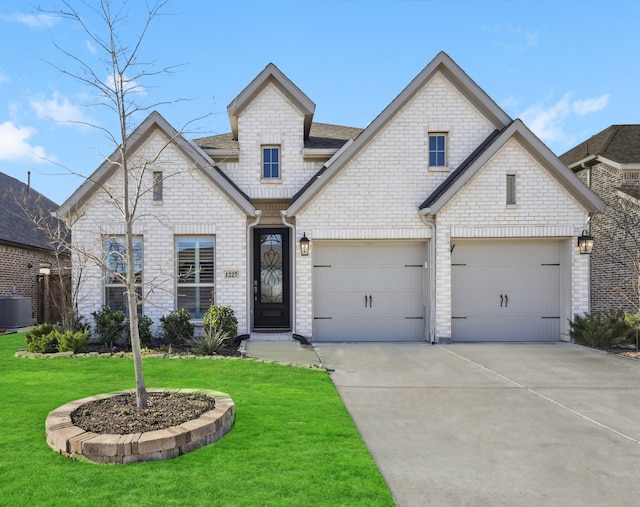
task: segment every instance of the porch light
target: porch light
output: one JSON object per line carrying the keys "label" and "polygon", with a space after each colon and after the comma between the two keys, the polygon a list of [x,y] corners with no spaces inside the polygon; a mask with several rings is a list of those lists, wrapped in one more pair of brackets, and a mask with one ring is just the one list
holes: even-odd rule
{"label": "porch light", "polygon": [[300,248],[301,256],[308,256],[309,252],[309,250],[310,240],[306,237],[306,233],[303,233],[303,237],[300,240]]}
{"label": "porch light", "polygon": [[594,238],[584,229],[581,234],[577,239],[578,246],[581,254],[591,254],[593,249],[594,243]]}
{"label": "porch light", "polygon": [[51,272],[50,267],[51,269],[51,264],[49,263],[40,263],[39,268],[39,274],[42,275],[48,276]]}

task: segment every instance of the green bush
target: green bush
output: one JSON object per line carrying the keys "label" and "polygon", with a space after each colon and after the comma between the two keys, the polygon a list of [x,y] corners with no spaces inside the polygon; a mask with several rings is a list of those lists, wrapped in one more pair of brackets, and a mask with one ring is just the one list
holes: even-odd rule
{"label": "green bush", "polygon": [[101,309],[92,313],[95,323],[95,331],[99,339],[100,343],[110,348],[116,343],[122,341],[126,330],[125,319],[125,314],[120,310],[113,311],[109,306],[103,306]]}
{"label": "green bush", "polygon": [[225,333],[228,339],[236,337],[238,324],[237,319],[234,314],[234,310],[229,306],[220,306],[212,305],[208,310],[203,319],[204,333],[205,335],[213,335],[215,331],[221,331]]}
{"label": "green bush", "polygon": [[570,328],[569,335],[575,343],[599,349],[606,350],[629,342],[631,338],[631,329],[625,320],[625,314],[619,310],[614,310],[605,315],[598,312],[583,315],[575,314],[573,322],[570,322]]}
{"label": "green bush", "polygon": [[57,352],[58,343],[57,340],[57,327],[52,324],[40,324],[39,326],[27,332],[26,339],[27,351],[35,353],[52,353]]}
{"label": "green bush", "polygon": [[[153,336],[150,329],[153,323],[152,319],[144,315],[138,318],[138,329],[141,346],[150,345],[153,339]],[[126,339],[129,344],[131,340],[130,330],[129,319],[125,319],[124,323],[125,333]]]}
{"label": "green bush", "polygon": [[166,316],[162,316],[160,320],[164,331],[164,335],[168,342],[173,345],[181,345],[192,339],[194,334],[194,327],[190,320],[191,318],[190,313],[183,309],[179,309],[170,313]]}
{"label": "green bush", "polygon": [[214,355],[218,353],[220,349],[226,347],[231,336],[226,332],[222,330],[216,330],[210,327],[208,331],[203,336],[194,338],[188,341],[188,345],[195,354],[200,355]]}
{"label": "green bush", "polygon": [[59,352],[71,351],[75,353],[82,353],[86,352],[89,340],[89,334],[83,331],[74,332],[69,330],[65,332],[56,332],[57,337],[58,349]]}

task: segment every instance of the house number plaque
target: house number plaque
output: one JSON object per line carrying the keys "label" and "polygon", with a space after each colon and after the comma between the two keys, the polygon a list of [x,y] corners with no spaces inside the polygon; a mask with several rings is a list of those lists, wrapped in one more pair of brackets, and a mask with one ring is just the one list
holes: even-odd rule
{"label": "house number plaque", "polygon": [[227,279],[236,279],[240,277],[240,273],[239,270],[225,270],[224,273],[224,278]]}

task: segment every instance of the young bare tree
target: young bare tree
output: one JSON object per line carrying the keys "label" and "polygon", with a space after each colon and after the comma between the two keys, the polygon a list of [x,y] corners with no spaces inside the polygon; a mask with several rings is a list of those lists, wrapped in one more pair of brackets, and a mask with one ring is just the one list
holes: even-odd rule
{"label": "young bare tree", "polygon": [[[78,25],[97,49],[97,57],[94,62],[81,58],[74,49],[67,49],[56,44],[70,65],[53,65],[64,74],[92,89],[99,98],[96,104],[107,107],[117,119],[117,129],[111,130],[103,125],[89,124],[103,132],[116,148],[112,163],[118,167],[122,178],[122,192],[109,192],[125,231],[122,259],[126,269],[113,272],[113,276],[123,283],[128,307],[130,332],[136,383],[137,406],[142,409],[148,405],[143,371],[137,309],[141,302],[141,297],[137,291],[140,281],[135,269],[134,226],[138,205],[143,194],[149,190],[142,187],[148,164],[133,166],[129,159],[128,144],[131,126],[135,121],[135,114],[157,107],[161,102],[141,105],[143,84],[155,77],[171,74],[173,67],[156,69],[152,63],[142,59],[141,49],[146,35],[154,19],[163,14],[168,0],[158,0],[146,6],[146,14],[136,35],[131,33],[127,1],[105,0],[74,2],[62,0],[63,10],[48,12]],[[79,255],[99,263],[103,268],[108,269],[109,265],[96,257],[78,251]],[[89,20],[94,14],[98,17],[100,25],[97,29],[93,28]],[[79,9],[87,9],[91,16],[87,15]],[[108,76],[103,75],[106,67]]]}

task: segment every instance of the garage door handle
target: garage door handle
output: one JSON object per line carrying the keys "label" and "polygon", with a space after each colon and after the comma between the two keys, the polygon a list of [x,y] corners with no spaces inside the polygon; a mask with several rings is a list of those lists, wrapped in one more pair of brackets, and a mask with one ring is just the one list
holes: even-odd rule
{"label": "garage door handle", "polygon": [[504,306],[503,305],[504,299],[502,294],[500,294],[500,307]]}
{"label": "garage door handle", "polygon": [[508,297],[509,296],[505,294],[505,309],[508,305],[508,301],[509,301]]}
{"label": "garage door handle", "polygon": [[367,300],[367,295],[364,296],[365,308],[367,308],[368,298]]}
{"label": "garage door handle", "polygon": [[372,297],[373,296],[369,295],[369,307],[372,308]]}

